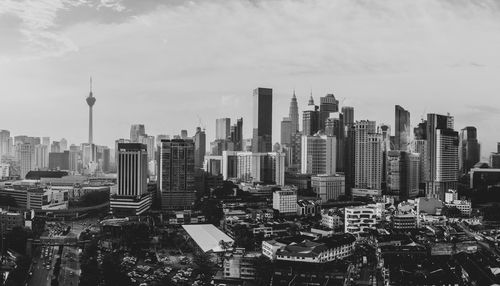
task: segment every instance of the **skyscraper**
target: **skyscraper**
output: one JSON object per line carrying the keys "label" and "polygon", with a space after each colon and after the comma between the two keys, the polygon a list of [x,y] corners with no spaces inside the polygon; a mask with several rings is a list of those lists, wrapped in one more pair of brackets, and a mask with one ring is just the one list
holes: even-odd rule
{"label": "skyscraper", "polygon": [[229,138],[230,136],[230,130],[231,122],[230,118],[218,118],[220,119],[216,119],[216,139],[219,139],[224,140]]}
{"label": "skyscraper", "polygon": [[145,127],[144,124],[132,124],[130,130],[130,141],[133,143],[140,143],[140,141],[139,141],[141,136],[145,136],[146,135],[145,131]]}
{"label": "skyscraper", "polygon": [[302,157],[301,172],[314,175],[323,174],[331,175],[336,173],[336,140],[335,136],[328,136],[320,132],[312,136],[304,135],[302,137]]}
{"label": "skyscraper", "polygon": [[410,139],[410,113],[402,107],[400,105],[396,105],[395,108],[395,150],[407,151],[409,147]]}
{"label": "skyscraper", "polygon": [[382,159],[383,155],[382,150],[382,135],[375,132],[376,125],[375,121],[362,120],[355,123],[355,187],[360,188],[366,188],[380,190],[382,181],[382,168],[383,164]]}
{"label": "skyscraper", "polygon": [[289,117],[284,117],[282,121],[281,122],[281,133],[280,144],[282,145],[289,146],[291,142],[292,126],[292,122]]}
{"label": "skyscraper", "polygon": [[333,94],[328,94],[324,97],[320,97],[320,102],[319,113],[320,111],[319,120],[319,129],[321,130],[325,130],[325,127],[326,121],[329,117],[331,112],[338,112],[339,110],[339,102],[335,97]]}
{"label": "skyscraper", "polygon": [[405,200],[411,198],[415,198],[419,192],[419,158],[420,154],[397,150],[391,150],[387,152],[387,162],[386,166],[387,180],[387,194],[395,197],[396,200]]}
{"label": "skyscraper", "polygon": [[325,134],[328,136],[335,136],[336,140],[336,159],[337,163],[336,164],[337,172],[344,172],[345,157],[345,140],[344,121],[343,114],[338,112],[332,112],[326,121],[325,126]]}
{"label": "skyscraper", "polygon": [[163,210],[190,209],[194,203],[195,197],[195,185],[194,150],[195,148],[193,140],[176,139],[171,140],[162,140],[159,147],[158,177],[158,189],[161,199],[161,206]]}
{"label": "skyscraper", "polygon": [[243,118],[238,118],[236,124],[232,125],[230,131],[230,138],[234,145],[234,150],[237,151],[243,151]]}
{"label": "skyscraper", "polygon": [[202,169],[203,167],[204,158],[206,153],[206,135],[204,130],[203,130],[199,127],[197,127],[196,132],[194,138],[194,142],[195,148],[194,152],[195,168],[198,169]]}
{"label": "skyscraper", "polygon": [[273,104],[272,89],[268,88],[256,88],[253,92],[253,131],[252,152],[272,152],[272,110]]}
{"label": "skyscraper", "polygon": [[303,112],[303,130],[302,135],[307,136],[313,135],[320,130],[319,125],[320,116],[320,112],[318,111],[319,107],[314,104],[314,100],[312,96],[312,94],[308,102],[308,106],[306,108]]}
{"label": "skyscraper", "polygon": [[93,144],[93,107],[96,101],[96,99],[93,95],[92,88],[92,78],[90,78],[90,90],[89,95],[86,99],[86,101],[89,107],[89,138],[88,142],[89,144]]}
{"label": "skyscraper", "polygon": [[149,209],[151,205],[151,197],[147,190],[148,166],[148,160],[147,145],[138,143],[118,143],[117,188],[117,193],[110,198],[110,208],[113,215],[117,216],[140,215]]}
{"label": "skyscraper", "polygon": [[20,177],[24,179],[27,173],[32,170],[34,169],[35,162],[35,158],[34,147],[31,143],[22,143],[16,146],[18,146],[17,152],[17,156],[19,160],[20,166]]}
{"label": "skyscraper", "polygon": [[294,90],[292,99],[291,100],[289,110],[289,117],[291,121],[291,129],[292,135],[298,132],[299,132],[299,119],[298,106],[297,99],[295,94],[295,90]]}
{"label": "skyscraper", "polygon": [[68,141],[64,138],[63,137],[60,141],[60,152],[63,152],[68,150]]}
{"label": "skyscraper", "polygon": [[426,196],[444,200],[444,193],[449,189],[456,189],[458,178],[458,151],[459,139],[458,132],[453,130],[453,117],[449,115],[427,114],[427,127],[426,134],[427,138],[426,179]]}
{"label": "skyscraper", "polygon": [[10,131],[6,130],[0,130],[0,162],[3,155],[9,155],[11,152],[11,147],[9,143],[10,135]]}
{"label": "skyscraper", "polygon": [[470,169],[478,162],[480,161],[480,145],[477,139],[477,128],[469,126],[462,129],[460,133],[459,156],[459,167],[462,174],[467,174]]}
{"label": "skyscraper", "polygon": [[344,127],[345,137],[345,145],[344,149],[345,153],[344,158],[345,186],[348,191],[354,186],[355,168],[354,166],[355,162],[355,139],[354,116],[354,107],[345,106],[341,109],[343,116]]}

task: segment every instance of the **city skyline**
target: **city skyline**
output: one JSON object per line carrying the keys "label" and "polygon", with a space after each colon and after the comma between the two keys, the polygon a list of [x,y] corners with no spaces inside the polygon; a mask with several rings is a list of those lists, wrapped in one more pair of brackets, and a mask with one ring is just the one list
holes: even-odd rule
{"label": "city skyline", "polygon": [[[454,114],[457,129],[475,125],[482,146],[483,158],[494,151],[498,138],[494,122],[500,120],[500,109],[496,107],[498,90],[496,79],[500,64],[500,57],[497,53],[500,24],[497,20],[500,12],[498,5],[491,1],[482,6],[467,2],[425,1],[414,3],[409,8],[394,1],[370,4],[358,2],[320,0],[309,3],[291,0],[269,2],[219,1],[182,3],[175,1],[162,5],[151,2],[114,1],[65,3],[54,1],[50,4],[3,2],[0,6],[0,21],[4,37],[9,44],[0,47],[0,77],[6,82],[1,88],[3,104],[11,107],[1,114],[2,128],[17,134],[66,138],[72,143],[86,142],[87,114],[82,101],[88,91],[88,77],[92,74],[99,103],[94,108],[94,139],[96,144],[112,146],[115,139],[126,137],[131,124],[144,123],[150,134],[178,134],[183,128],[193,135],[199,123],[198,115],[206,127],[208,142],[214,138],[215,118],[253,118],[249,106],[252,90],[258,86],[273,88],[273,142],[279,142],[281,118],[287,115],[291,96],[295,88],[300,111],[306,106],[311,88],[315,101],[329,93],[334,93],[342,106],[354,106],[357,120],[373,120],[394,126],[392,110],[397,103],[410,111],[413,128],[426,113]],[[117,43],[134,44],[125,52],[116,50]],[[24,120],[12,120],[19,109],[25,110]],[[244,126],[245,139],[251,137],[251,123]],[[211,24],[215,18],[221,20],[221,29]],[[260,19],[260,25],[250,25],[249,19]],[[184,27],[174,22],[179,18],[184,20]],[[113,112],[118,102],[123,112]],[[328,24],[314,19],[329,18]],[[259,49],[242,48],[259,44]],[[200,39],[201,45],[193,45],[194,39]],[[182,116],[182,122],[170,123]],[[231,82],[226,81],[231,72]]]}

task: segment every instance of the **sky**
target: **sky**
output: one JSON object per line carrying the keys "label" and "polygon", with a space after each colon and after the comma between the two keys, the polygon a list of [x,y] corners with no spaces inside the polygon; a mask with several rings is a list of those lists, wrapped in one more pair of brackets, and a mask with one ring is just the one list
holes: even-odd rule
{"label": "sky", "polygon": [[496,144],[500,139],[500,1],[476,0],[223,0],[162,1],[142,0],[1,0],[0,5],[0,129],[10,130],[12,135],[49,136],[56,141],[63,137],[71,143],[85,142],[88,137],[88,107],[85,100],[89,90],[89,76],[93,77],[93,93],[97,100],[94,109],[94,143],[113,146],[116,138],[128,138],[131,123],[144,123],[148,134],[178,134],[186,128],[191,136],[197,126],[205,126],[208,140],[215,138],[215,119],[244,117],[244,137],[250,138],[252,125],[252,90],[257,87],[273,88],[273,142],[279,141],[280,120],[288,115],[289,102],[294,88],[299,102],[299,111],[305,107],[311,93],[318,104],[320,97],[332,92],[343,105],[354,106],[356,120],[368,119],[394,126],[394,105],[399,104],[410,111],[413,126],[429,113],[454,115],[456,131],[467,126],[477,126],[483,159],[496,149]]}

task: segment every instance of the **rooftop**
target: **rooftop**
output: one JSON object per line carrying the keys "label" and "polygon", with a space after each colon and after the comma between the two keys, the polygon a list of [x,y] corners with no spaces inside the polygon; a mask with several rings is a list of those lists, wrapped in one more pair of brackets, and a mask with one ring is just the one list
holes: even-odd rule
{"label": "rooftop", "polygon": [[234,240],[213,225],[211,224],[200,224],[196,225],[181,225],[184,229],[200,248],[205,252],[210,252],[208,251],[216,252],[220,252],[224,251],[220,244],[221,241],[223,241],[230,244],[234,243]]}

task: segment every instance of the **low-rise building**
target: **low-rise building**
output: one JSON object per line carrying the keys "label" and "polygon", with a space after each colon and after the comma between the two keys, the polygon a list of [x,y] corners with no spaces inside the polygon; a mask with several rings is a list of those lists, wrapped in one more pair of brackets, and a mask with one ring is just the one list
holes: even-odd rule
{"label": "low-rise building", "polygon": [[445,206],[448,207],[454,207],[458,209],[464,217],[465,216],[470,216],[472,212],[472,210],[471,201],[465,200],[453,200],[453,201],[449,203],[445,203]]}
{"label": "low-rise building", "polygon": [[393,215],[392,220],[393,218],[393,228],[395,229],[406,230],[413,229],[417,228],[417,215],[412,213],[408,213],[404,214],[403,213],[400,213]]}
{"label": "low-rise building", "polygon": [[337,200],[340,196],[345,195],[345,175],[335,174],[330,175],[326,174],[322,174],[311,177],[311,184],[313,189],[319,198],[322,202],[326,202],[330,200]]}
{"label": "low-rise building", "polygon": [[4,231],[10,231],[15,227],[24,227],[24,217],[22,213],[9,212],[9,211],[4,210],[0,209],[0,225],[2,225]]}
{"label": "low-rise building", "polygon": [[295,215],[297,212],[297,194],[296,190],[292,189],[283,189],[281,190],[277,190],[273,192],[273,209],[277,210],[281,215]]}
{"label": "low-rise building", "polygon": [[321,225],[322,225],[331,229],[334,229],[342,225],[343,225],[343,217],[336,211],[338,210],[330,209],[328,210],[323,210],[322,214],[320,215],[322,216],[321,221]]}
{"label": "low-rise building", "polygon": [[224,258],[223,269],[224,278],[236,279],[247,280],[255,280],[255,259],[259,257],[262,253],[254,252],[246,252],[244,248],[236,248],[235,250],[229,251],[224,254]]}
{"label": "low-rise building", "polygon": [[378,214],[378,207],[375,205],[365,205],[367,206],[347,207],[345,209],[344,229],[346,233],[350,233],[358,235],[361,234],[365,234],[371,229],[375,229],[380,217]]}
{"label": "low-rise building", "polygon": [[300,216],[315,216],[320,213],[321,209],[321,201],[303,200],[299,200],[296,204],[296,214]]}

